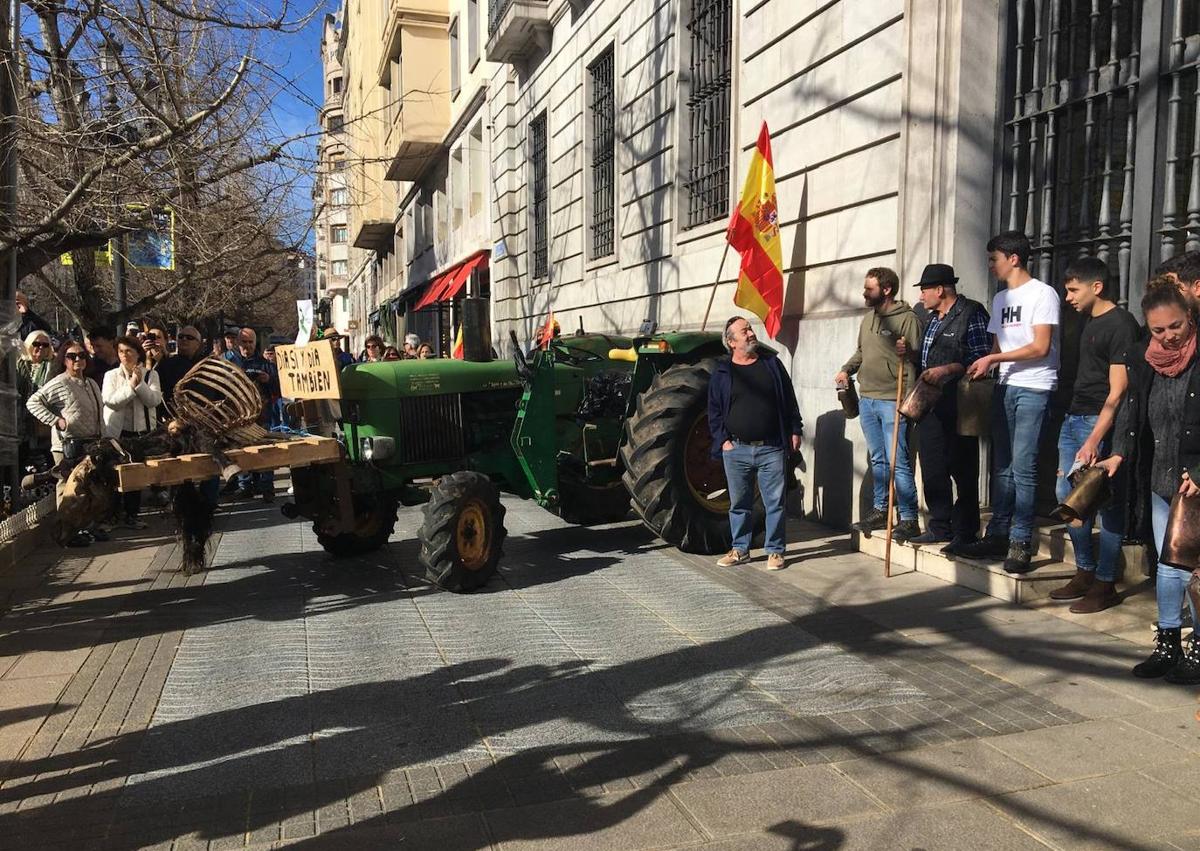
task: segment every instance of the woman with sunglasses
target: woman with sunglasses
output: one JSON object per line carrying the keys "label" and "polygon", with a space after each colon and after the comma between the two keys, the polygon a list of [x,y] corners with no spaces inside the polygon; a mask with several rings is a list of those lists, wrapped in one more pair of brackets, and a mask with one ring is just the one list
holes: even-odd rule
{"label": "woman with sunglasses", "polygon": [[[21,405],[24,409],[30,397],[53,378],[61,369],[56,362],[49,335],[44,330],[34,330],[25,337],[25,351],[17,362],[17,386]],[[51,432],[49,427],[26,412],[20,422],[19,463],[23,471],[27,464],[35,464],[40,470],[50,463]]]}
{"label": "woman with sunglasses", "polygon": [[[102,398],[99,386],[85,374],[89,359],[88,352],[81,342],[70,341],[62,347],[61,356],[63,371],[33,393],[26,404],[27,410],[40,422],[51,427],[51,449],[56,468],[64,461],[75,462],[82,458],[84,447],[90,442],[100,438],[102,433]],[[100,528],[94,527],[89,531],[80,531],[64,542],[67,546],[86,546],[93,540],[107,540],[107,534]],[[65,472],[60,479],[56,494],[60,499]]]}
{"label": "woman with sunglasses", "polygon": [[[119,337],[116,344],[119,365],[104,375],[103,393],[105,434],[110,437],[124,439],[137,436],[154,430],[157,423],[157,407],[162,401],[160,382],[156,370],[147,368],[142,364],[146,354],[140,342],[133,335]],[[132,529],[145,529],[147,524],[138,518],[141,505],[141,491],[131,491],[122,495],[123,512],[122,526]]]}

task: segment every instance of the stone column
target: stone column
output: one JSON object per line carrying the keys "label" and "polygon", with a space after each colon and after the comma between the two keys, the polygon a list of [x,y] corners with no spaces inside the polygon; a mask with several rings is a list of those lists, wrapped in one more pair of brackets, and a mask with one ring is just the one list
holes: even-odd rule
{"label": "stone column", "polygon": [[1002,83],[998,35],[1004,17],[996,0],[906,0],[904,95],[898,239],[898,271],[906,284],[916,280],[926,262],[951,262],[961,278],[961,292],[988,303],[992,287],[987,277],[985,245],[993,229],[999,94]]}

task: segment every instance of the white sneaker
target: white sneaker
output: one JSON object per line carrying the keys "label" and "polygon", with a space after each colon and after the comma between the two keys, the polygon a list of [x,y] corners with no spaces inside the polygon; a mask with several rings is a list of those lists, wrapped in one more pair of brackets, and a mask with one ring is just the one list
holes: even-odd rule
{"label": "white sneaker", "polygon": [[732,548],[728,553],[716,562],[717,566],[724,567],[731,567],[736,565],[745,563],[749,561],[749,554]]}

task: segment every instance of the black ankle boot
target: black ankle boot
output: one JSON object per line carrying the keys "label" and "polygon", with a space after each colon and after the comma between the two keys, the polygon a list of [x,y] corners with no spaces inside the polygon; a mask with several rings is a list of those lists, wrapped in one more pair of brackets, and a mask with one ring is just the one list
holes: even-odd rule
{"label": "black ankle boot", "polygon": [[1147,659],[1134,667],[1132,673],[1138,678],[1154,678],[1161,677],[1174,668],[1183,657],[1181,646],[1181,628],[1167,628],[1157,627],[1156,647]]}
{"label": "black ankle boot", "polygon": [[1189,649],[1175,665],[1164,677],[1165,681],[1173,684],[1188,685],[1200,685],[1200,638],[1193,632],[1189,645]]}

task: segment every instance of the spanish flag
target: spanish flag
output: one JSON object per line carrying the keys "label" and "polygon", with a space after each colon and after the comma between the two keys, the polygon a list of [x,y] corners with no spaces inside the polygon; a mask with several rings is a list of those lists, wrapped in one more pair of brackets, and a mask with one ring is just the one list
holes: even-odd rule
{"label": "spanish flag", "polygon": [[764,322],[769,338],[775,338],[780,328],[783,305],[783,285],[782,262],[776,193],[769,133],[765,120],[761,129],[740,200],[732,215],[727,231],[727,241],[741,256],[738,284],[734,297],[735,304],[756,314]]}
{"label": "spanish flag", "polygon": [[454,345],[450,356],[455,359],[463,359],[464,353],[463,328],[462,324],[460,324]]}

